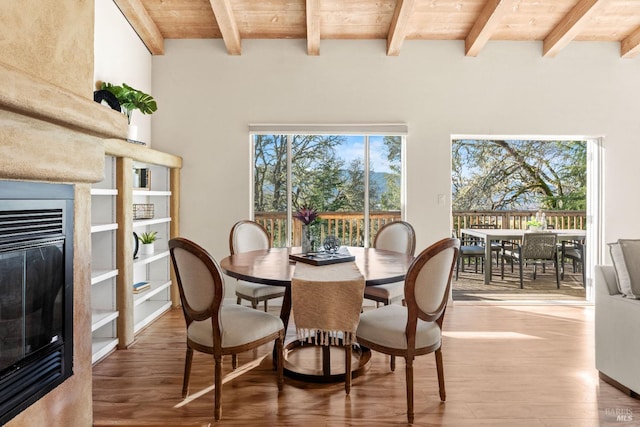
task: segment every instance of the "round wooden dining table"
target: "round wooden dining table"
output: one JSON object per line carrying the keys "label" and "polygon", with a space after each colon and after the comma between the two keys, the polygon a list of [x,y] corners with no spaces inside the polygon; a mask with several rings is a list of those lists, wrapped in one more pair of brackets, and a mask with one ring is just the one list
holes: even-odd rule
{"label": "round wooden dining table", "polygon": [[[289,248],[274,248],[235,254],[220,260],[220,266],[226,275],[238,279],[261,284],[281,286],[286,287],[280,314],[286,332],[291,312],[291,281],[296,263],[290,260],[289,254],[300,254],[301,247],[291,247]],[[397,282],[404,280],[406,273],[414,258],[413,256],[397,252],[361,247],[346,247],[348,253],[355,256],[355,263],[365,279],[365,286],[373,286]],[[314,350],[322,352],[321,364],[304,367],[302,363],[296,363],[293,358],[285,356],[285,374],[292,378],[318,382],[340,381],[344,379],[344,366],[341,372],[331,368],[330,346],[320,346],[324,348]],[[355,361],[352,365],[352,373],[354,377],[363,372],[370,357],[370,350],[359,348],[354,353]],[[298,349],[304,345],[296,340],[285,345],[287,350]]]}

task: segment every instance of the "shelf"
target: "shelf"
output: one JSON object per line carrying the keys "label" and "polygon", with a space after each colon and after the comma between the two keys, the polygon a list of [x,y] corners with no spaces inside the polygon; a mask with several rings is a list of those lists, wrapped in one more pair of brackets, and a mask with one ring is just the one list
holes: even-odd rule
{"label": "shelf", "polygon": [[95,338],[95,336],[92,340],[92,365],[103,358],[116,348],[118,342],[118,338]]}
{"label": "shelf", "polygon": [[92,271],[91,284],[92,285],[94,285],[101,282],[118,275],[118,270],[116,269],[112,269],[114,270],[96,270]]}
{"label": "shelf", "polygon": [[134,315],[134,333],[137,333],[141,329],[150,323],[163,313],[171,308],[171,301],[162,300],[149,301],[145,301],[137,306]]}
{"label": "shelf", "polygon": [[92,309],[92,332],[101,327],[118,318],[119,313],[117,311]]}
{"label": "shelf", "polygon": [[117,189],[108,189],[92,188],[91,191],[91,195],[94,196],[115,196],[119,193]]}
{"label": "shelf", "polygon": [[170,196],[172,195],[171,191],[164,191],[144,190],[134,189],[133,192],[133,196]]}
{"label": "shelf", "polygon": [[151,288],[145,291],[133,295],[134,299],[134,306],[137,306],[145,302],[145,300],[150,298],[156,295],[166,289],[170,287],[172,282],[170,281],[150,281]]}
{"label": "shelf", "polygon": [[118,229],[118,224],[116,223],[108,223],[106,224],[100,224],[92,225],[91,228],[91,233],[95,233],[100,232],[114,230]]}
{"label": "shelf", "polygon": [[161,249],[156,248],[155,253],[150,255],[138,255],[138,259],[134,260],[134,266],[144,265],[158,260],[169,256],[169,250],[165,248]]}
{"label": "shelf", "polygon": [[146,219],[138,220],[134,220],[133,223],[133,228],[147,226],[157,224],[167,223],[171,222],[171,218],[170,217],[167,217],[163,218]]}

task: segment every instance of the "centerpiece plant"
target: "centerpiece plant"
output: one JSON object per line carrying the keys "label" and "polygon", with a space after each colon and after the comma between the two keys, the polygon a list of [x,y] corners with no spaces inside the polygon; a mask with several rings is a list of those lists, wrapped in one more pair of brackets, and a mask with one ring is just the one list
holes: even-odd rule
{"label": "centerpiece plant", "polygon": [[312,228],[313,224],[319,223],[320,219],[317,211],[304,203],[293,216],[297,219],[302,222],[301,244],[303,253],[308,253],[313,251],[314,247],[314,234]]}

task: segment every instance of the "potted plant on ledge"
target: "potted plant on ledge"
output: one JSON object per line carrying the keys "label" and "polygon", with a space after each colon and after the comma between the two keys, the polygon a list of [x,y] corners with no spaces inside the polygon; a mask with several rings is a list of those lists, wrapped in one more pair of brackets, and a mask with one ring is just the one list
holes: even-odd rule
{"label": "potted plant on ledge", "polygon": [[133,110],[138,110],[143,114],[151,114],[157,111],[157,104],[153,97],[124,83],[120,87],[107,82],[102,82],[100,86],[100,90],[105,90],[111,92],[116,98],[120,104],[122,112],[126,115],[129,126],[129,131],[127,139],[136,141],[137,135],[137,127],[130,124]]}
{"label": "potted plant on ledge", "polygon": [[141,254],[150,255],[154,253],[154,242],[158,239],[156,230],[149,232],[145,232],[141,233],[138,237],[142,245],[140,250]]}

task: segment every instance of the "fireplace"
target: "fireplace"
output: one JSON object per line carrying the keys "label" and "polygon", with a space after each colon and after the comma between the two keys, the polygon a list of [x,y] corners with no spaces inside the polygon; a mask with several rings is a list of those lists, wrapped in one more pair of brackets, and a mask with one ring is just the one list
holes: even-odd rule
{"label": "fireplace", "polygon": [[73,185],[7,181],[0,181],[0,425],[5,423],[63,382],[72,375],[73,355],[73,213],[74,191]]}

